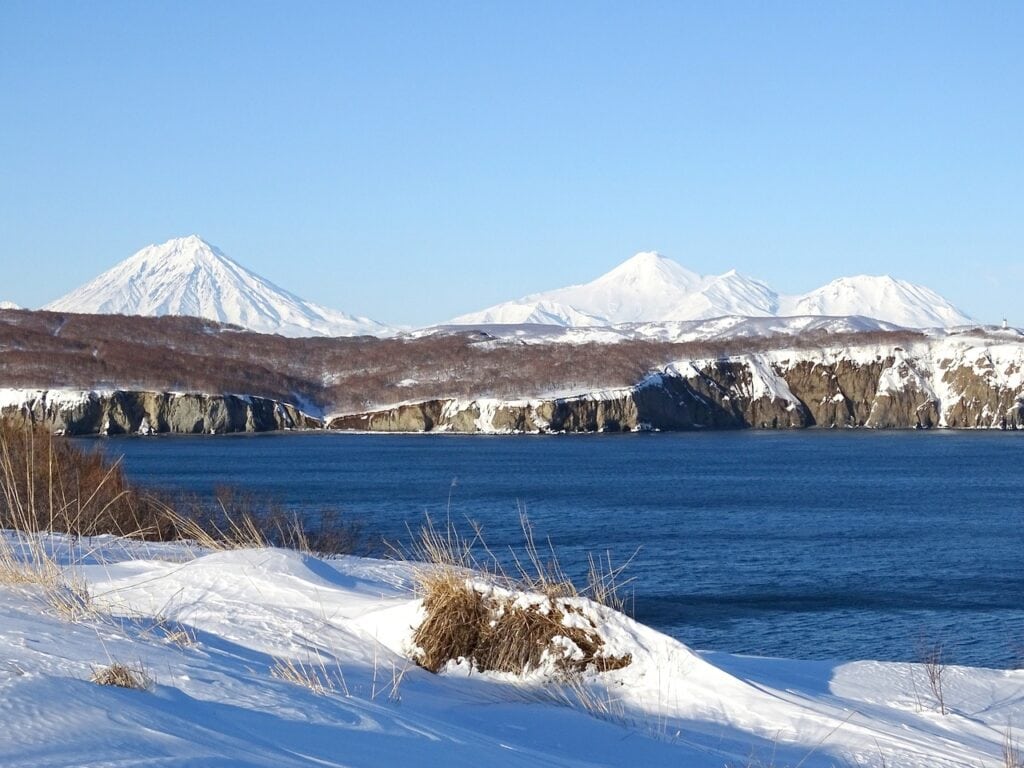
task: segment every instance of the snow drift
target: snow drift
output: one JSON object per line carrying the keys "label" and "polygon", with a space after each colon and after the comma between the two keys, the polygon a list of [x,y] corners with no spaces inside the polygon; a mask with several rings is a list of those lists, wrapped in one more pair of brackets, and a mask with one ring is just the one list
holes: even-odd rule
{"label": "snow drift", "polygon": [[[599,616],[609,647],[631,654],[631,664],[615,671],[586,673],[575,687],[542,672],[525,676],[475,671],[460,663],[435,675],[410,663],[410,638],[422,619],[422,603],[412,589],[414,565],[350,557],[327,560],[286,550],[260,549],[212,552],[181,544],[146,544],[110,538],[74,541],[57,536],[44,543],[89,594],[88,609],[73,623],[49,609],[34,585],[0,583],[0,713],[0,753],[7,768],[92,765],[169,766],[221,765],[284,768],[304,766],[678,766],[720,768],[724,765],[879,766],[945,768],[1001,765],[1005,732],[1024,717],[1024,672],[949,667],[945,674],[946,715],[941,715],[918,665],[870,662],[805,662],[701,653],[618,614],[582,608],[585,616]],[[114,661],[144,670],[152,682],[147,691],[98,686],[89,678]],[[4,544],[18,543],[5,531]]]}

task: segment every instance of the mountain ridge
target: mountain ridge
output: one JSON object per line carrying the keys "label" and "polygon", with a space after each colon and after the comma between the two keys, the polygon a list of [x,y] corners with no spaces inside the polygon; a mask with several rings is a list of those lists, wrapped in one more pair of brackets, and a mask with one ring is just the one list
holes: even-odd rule
{"label": "mountain ridge", "polygon": [[727,316],[762,317],[801,316],[862,316],[910,328],[950,327],[974,321],[933,290],[885,275],[842,277],[805,294],[790,296],[779,293],[766,284],[732,269],[720,275],[701,276],[657,252],[640,252],[592,281],[532,294],[451,319],[449,325],[469,325],[515,323],[550,323],[567,327],[612,326],[630,323],[703,320]]}
{"label": "mountain ridge", "polygon": [[[906,328],[950,327],[972,323],[972,319],[931,289],[885,275],[841,277],[802,295],[783,295],[763,282],[731,269],[719,275],[701,275],[655,251],[641,251],[591,281],[535,293],[457,317],[432,328],[453,326],[538,325],[568,328],[601,328],[653,323],[683,323],[721,318],[862,317]],[[97,314],[194,316],[236,325],[258,332],[295,336],[391,336],[398,330],[365,317],[358,317],[304,300],[240,265],[196,234],[148,246],[42,309]]]}

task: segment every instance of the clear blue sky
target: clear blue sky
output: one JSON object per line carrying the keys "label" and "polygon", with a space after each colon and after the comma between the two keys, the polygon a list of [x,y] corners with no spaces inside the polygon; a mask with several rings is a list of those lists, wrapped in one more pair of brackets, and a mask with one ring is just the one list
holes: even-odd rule
{"label": "clear blue sky", "polygon": [[149,243],[197,232],[245,265],[306,298],[392,323],[425,324],[530,292],[591,279],[639,250],[655,249],[704,274],[736,268],[787,292],[804,292],[842,274],[885,273],[931,286],[983,321],[1024,316],[1024,2],[970,2],[620,2],[97,3],[2,0],[0,21],[0,298],[35,307],[66,292]]}

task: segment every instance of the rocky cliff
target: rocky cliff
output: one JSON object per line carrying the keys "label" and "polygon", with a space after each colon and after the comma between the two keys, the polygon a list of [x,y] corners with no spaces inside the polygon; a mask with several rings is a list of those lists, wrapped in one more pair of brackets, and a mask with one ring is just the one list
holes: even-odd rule
{"label": "rocky cliff", "polygon": [[474,399],[436,399],[335,416],[327,421],[327,428],[392,432],[447,431],[465,433],[578,432],[749,428],[860,427],[880,429],[926,428],[1024,428],[1024,347],[1016,337],[997,344],[988,339],[946,337],[924,341],[907,348],[868,345],[816,350],[781,350],[716,359],[679,360],[651,374],[634,387],[590,392],[576,395],[518,400]]}
{"label": "rocky cliff", "polygon": [[291,405],[264,398],[236,395],[127,391],[5,390],[0,397],[0,415],[11,418],[21,418],[54,431],[72,435],[99,434],[210,433],[251,432],[320,427],[320,422],[305,415]]}
{"label": "rocky cliff", "polygon": [[[447,368],[456,371],[443,378],[444,362],[418,363],[414,373],[431,383],[428,396],[392,402],[396,387],[371,389],[383,402],[356,412],[342,411],[322,421],[302,413],[331,400],[300,407],[269,397],[119,390],[0,389],[0,411],[71,434],[215,433],[325,427],[333,429],[398,432],[518,433],[767,428],[1024,428],[1024,336],[1015,331],[982,331],[935,335],[849,334],[828,344],[794,344],[795,339],[762,340],[745,347],[759,351],[684,358],[652,367],[634,386],[601,387],[601,379],[616,380],[593,363],[594,349],[587,349],[589,369],[575,378],[594,383],[547,395],[512,398],[448,396],[455,392],[486,391],[503,372],[492,378],[469,357]],[[548,373],[537,361],[561,363],[570,377],[581,353],[573,344],[516,347],[516,389],[535,390],[537,377]],[[622,348],[610,343],[597,349],[608,359]],[[483,354],[490,354],[504,342],[488,339]],[[410,371],[399,366],[392,374],[399,379]],[[697,348],[665,347],[672,352]],[[507,391],[512,378],[499,383]],[[321,379],[332,379],[329,367]]]}

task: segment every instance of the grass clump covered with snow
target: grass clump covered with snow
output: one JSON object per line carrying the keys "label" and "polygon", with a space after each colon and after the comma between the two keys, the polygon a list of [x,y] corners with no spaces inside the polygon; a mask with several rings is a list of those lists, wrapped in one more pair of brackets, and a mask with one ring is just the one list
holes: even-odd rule
{"label": "grass clump covered with snow", "polygon": [[[605,612],[621,607],[614,579],[621,569],[601,573],[592,559],[588,588],[580,591],[561,569],[554,554],[542,558],[527,517],[521,514],[525,557],[513,556],[516,571],[511,576],[483,542],[478,528],[472,540],[461,537],[450,521],[442,531],[428,518],[412,551],[420,565],[415,572],[425,615],[413,634],[413,658],[420,666],[437,673],[452,663],[469,663],[474,670],[524,674],[535,670],[550,671],[566,677],[587,671],[603,672],[625,668],[632,662],[631,654],[611,651],[602,630]],[[484,560],[477,556],[477,548],[485,552]]]}
{"label": "grass clump covered with snow", "polygon": [[108,665],[95,669],[90,679],[98,685],[116,687],[137,690],[148,690],[152,684],[152,680],[141,666],[132,666],[117,662],[113,662]]}
{"label": "grass clump covered with snow", "polygon": [[420,577],[425,617],[414,634],[417,663],[436,673],[452,661],[468,660],[479,670],[518,673],[538,669],[549,664],[562,673],[582,672],[591,667],[601,672],[626,667],[632,659],[629,654],[608,654],[594,613],[581,600],[512,591],[465,576],[450,568]]}

